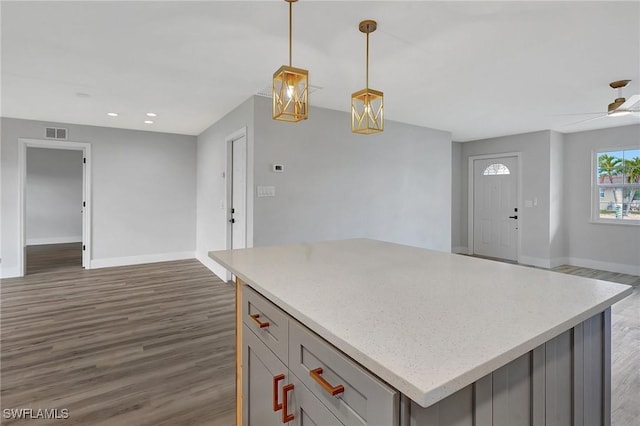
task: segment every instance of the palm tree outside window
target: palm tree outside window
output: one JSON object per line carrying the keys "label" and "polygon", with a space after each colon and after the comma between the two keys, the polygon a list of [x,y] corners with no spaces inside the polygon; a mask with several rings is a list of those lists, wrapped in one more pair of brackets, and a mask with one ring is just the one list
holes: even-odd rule
{"label": "palm tree outside window", "polygon": [[594,219],[598,221],[634,223],[640,225],[640,147],[636,148],[626,149],[596,152],[596,178],[595,187],[597,191],[595,199],[597,205],[594,209]]}

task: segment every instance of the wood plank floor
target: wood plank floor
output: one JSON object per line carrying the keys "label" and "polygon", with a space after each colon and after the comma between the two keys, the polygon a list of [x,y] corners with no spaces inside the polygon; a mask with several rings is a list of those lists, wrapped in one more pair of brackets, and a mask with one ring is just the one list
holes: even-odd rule
{"label": "wood plank floor", "polygon": [[[1,280],[1,408],[68,408],[70,418],[56,423],[87,425],[233,425],[235,420],[235,387],[234,294],[233,287],[221,281],[196,260],[86,271],[76,268],[65,268],[61,271],[34,273],[24,278]],[[2,419],[2,424],[32,424],[40,421],[14,421]]]}
{"label": "wood plank floor", "polygon": [[[56,256],[40,248],[28,253],[29,274],[24,278],[2,280],[0,287],[1,356],[0,360],[1,408],[68,408],[70,419],[51,423],[81,425],[233,425],[235,412],[234,299],[233,287],[221,281],[195,260],[85,271],[76,264],[61,265],[52,260]],[[629,426],[639,424],[640,406],[640,277],[562,266],[557,271],[635,285],[634,294],[612,308],[612,426]],[[0,418],[1,425],[49,423],[45,421],[14,421]]]}
{"label": "wood plank floor", "polygon": [[26,270],[27,275],[45,272],[72,270],[80,271],[82,268],[82,242],[46,245],[28,246],[26,253],[27,257]]}

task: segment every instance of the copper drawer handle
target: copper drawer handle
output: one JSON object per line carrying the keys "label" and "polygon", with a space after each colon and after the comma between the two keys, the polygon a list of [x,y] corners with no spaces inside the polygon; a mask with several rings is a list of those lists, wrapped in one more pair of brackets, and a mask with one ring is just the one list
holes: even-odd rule
{"label": "copper drawer handle", "polygon": [[282,420],[283,424],[288,422],[294,419],[294,413],[288,414],[288,392],[294,389],[294,384],[289,384],[282,387],[282,405],[283,403]]}
{"label": "copper drawer handle", "polygon": [[322,368],[317,368],[310,371],[310,376],[319,384],[320,384],[323,389],[331,395],[334,396],[344,392],[344,386],[342,385],[332,386],[320,375],[324,372]]}
{"label": "copper drawer handle", "polygon": [[261,322],[258,318],[260,317],[260,314],[252,314],[250,316],[258,326],[260,328],[265,328],[269,326],[271,324],[267,321],[265,322]]}
{"label": "copper drawer handle", "polygon": [[278,383],[286,378],[284,374],[279,374],[281,375],[274,376],[273,379],[273,408],[274,412],[278,411],[283,408],[283,404],[278,402]]}

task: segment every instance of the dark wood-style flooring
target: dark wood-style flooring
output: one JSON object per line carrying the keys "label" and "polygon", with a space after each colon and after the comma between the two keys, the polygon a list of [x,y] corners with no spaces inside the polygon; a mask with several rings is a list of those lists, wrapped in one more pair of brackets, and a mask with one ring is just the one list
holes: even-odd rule
{"label": "dark wood-style flooring", "polygon": [[67,270],[82,270],[82,242],[57,244],[46,245],[28,246],[27,251],[26,275]]}
{"label": "dark wood-style flooring", "polygon": [[[235,382],[234,291],[232,286],[220,280],[197,261],[193,260],[85,271],[77,265],[60,266],[49,272],[29,255],[30,274],[23,278],[1,280],[1,408],[69,409],[69,418],[55,424],[92,425],[233,425],[235,421]],[[42,423],[41,420],[15,421],[1,418],[2,425]],[[36,257],[44,254],[39,249]]]}
{"label": "dark wood-style flooring", "polygon": [[[55,424],[92,425],[233,425],[235,421],[235,389],[234,292],[232,286],[220,280],[196,260],[183,261],[85,271],[78,265],[77,248],[65,246],[56,256],[54,247],[39,246],[36,250],[27,250],[28,276],[21,278],[2,280],[0,287],[1,356],[0,360],[1,408],[67,408],[70,418],[51,422]],[[634,285],[634,294],[612,308],[612,426],[629,426],[640,422],[640,277],[565,266],[556,271]],[[46,421],[17,421],[0,418],[0,424],[51,424]]]}

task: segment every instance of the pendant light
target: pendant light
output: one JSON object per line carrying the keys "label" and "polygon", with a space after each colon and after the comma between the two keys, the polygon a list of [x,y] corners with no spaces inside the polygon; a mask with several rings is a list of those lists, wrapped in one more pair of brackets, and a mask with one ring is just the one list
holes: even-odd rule
{"label": "pendant light", "polygon": [[308,118],[308,71],[304,69],[292,67],[292,4],[298,0],[283,0],[289,3],[289,65],[284,65],[273,74],[273,102],[272,113],[273,119],[283,121],[296,122]]}
{"label": "pendant light", "polygon": [[352,122],[352,132],[356,133],[367,134],[382,132],[384,128],[383,99],[383,92],[369,88],[369,34],[375,31],[377,27],[376,21],[370,20],[365,20],[359,23],[359,30],[366,34],[366,88],[352,94],[351,100]]}

